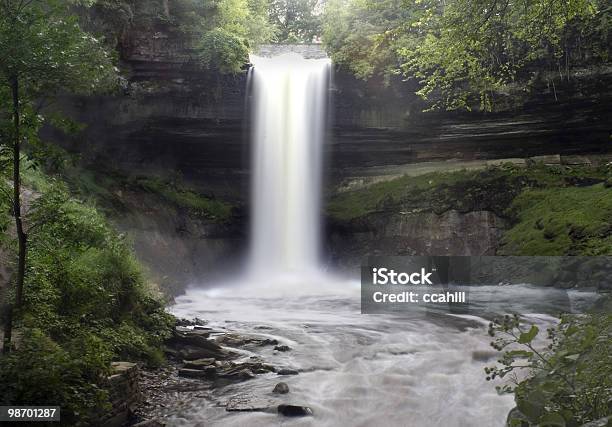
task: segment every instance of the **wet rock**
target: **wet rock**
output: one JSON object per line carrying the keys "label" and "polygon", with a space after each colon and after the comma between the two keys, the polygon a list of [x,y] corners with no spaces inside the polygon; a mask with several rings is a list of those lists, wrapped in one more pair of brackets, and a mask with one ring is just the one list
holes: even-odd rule
{"label": "wet rock", "polygon": [[232,362],[218,362],[216,367],[217,377],[234,381],[242,381],[254,378],[256,374],[263,374],[271,372],[275,372],[275,368],[273,366],[257,362],[234,363]]}
{"label": "wet rock", "polygon": [[197,327],[198,326],[204,326],[208,324],[208,321],[201,319],[196,317],[196,318],[193,319],[193,326]]}
{"label": "wet rock", "polygon": [[286,352],[291,350],[291,348],[289,346],[285,345],[278,345],[274,347],[274,350],[282,352]]}
{"label": "wet rock", "polygon": [[226,411],[231,412],[239,412],[262,411],[268,410],[273,404],[273,402],[267,399],[258,398],[253,396],[247,395],[238,395],[240,396],[235,396],[229,399],[226,404]]}
{"label": "wet rock", "polygon": [[175,329],[176,332],[179,333],[191,335],[196,335],[201,336],[207,339],[210,335],[210,329],[205,327],[190,327],[176,326]]}
{"label": "wet rock", "polygon": [[226,359],[230,357],[230,353],[214,342],[207,339],[207,334],[202,334],[200,330],[196,333],[175,331],[174,335],[167,341],[167,345],[177,350],[177,356],[185,360],[191,360],[208,358],[221,359]]}
{"label": "wet rock", "polygon": [[263,338],[254,336],[246,336],[233,333],[228,333],[216,338],[216,343],[231,347],[259,346],[273,345],[277,345],[278,341],[274,339]]}
{"label": "wet rock", "polygon": [[215,364],[215,359],[213,358],[205,358],[203,359],[198,359],[186,362],[183,367],[189,369],[201,369],[201,370],[207,367],[208,366],[214,366]]}
{"label": "wet rock", "polygon": [[222,349],[220,350],[216,350],[191,346],[185,346],[180,349],[177,353],[177,357],[181,359],[189,361],[194,360],[208,358],[223,359],[227,359],[230,355],[230,353]]}
{"label": "wet rock", "polygon": [[312,416],[313,414],[312,409],[306,406],[285,404],[280,404],[277,408],[278,413],[288,417]]}
{"label": "wet rock", "polygon": [[198,369],[197,369],[182,368],[178,370],[178,375],[182,377],[193,378],[206,378],[207,374],[206,370]]}
{"label": "wet rock", "polygon": [[194,322],[190,320],[183,318],[177,318],[175,324],[177,326],[182,327],[193,326],[194,324]]}
{"label": "wet rock", "polygon": [[278,385],[277,383],[272,392],[274,393],[281,394],[285,394],[289,393],[289,387],[286,383],[282,382],[278,383]]}
{"label": "wet rock", "polygon": [[277,372],[278,375],[298,375],[299,373],[298,371],[293,369],[287,368],[281,368],[283,369],[279,369]]}
{"label": "wet rock", "polygon": [[161,422],[159,419],[155,418],[156,419],[146,420],[133,425],[132,427],[165,427],[166,425],[167,424]]}

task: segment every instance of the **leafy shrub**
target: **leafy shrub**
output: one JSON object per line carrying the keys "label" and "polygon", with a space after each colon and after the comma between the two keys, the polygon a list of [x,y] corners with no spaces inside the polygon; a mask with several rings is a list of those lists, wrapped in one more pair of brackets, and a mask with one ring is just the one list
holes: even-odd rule
{"label": "leafy shrub", "polygon": [[[496,387],[500,393],[514,392],[518,411],[512,411],[507,424],[514,427],[534,425],[551,426],[576,426],[608,416],[612,411],[612,378],[609,374],[612,363],[612,314],[605,312],[585,315],[564,315],[557,327],[548,330],[549,346],[543,350],[533,343],[539,332],[536,326],[525,327],[517,316],[507,316],[490,323],[489,334],[497,338],[492,343],[493,347],[504,351],[498,365],[485,368],[488,380],[510,376],[511,383]],[[516,373],[525,368],[531,375],[520,382]]]}
{"label": "leafy shrub", "polygon": [[103,382],[112,360],[142,361],[150,365],[158,365],[164,361],[160,343],[171,333],[173,317],[165,312],[163,303],[151,296],[140,268],[124,236],[116,233],[96,209],[72,198],[63,184],[48,178],[36,171],[28,170],[26,181],[33,182],[42,193],[33,197],[27,220],[29,227],[29,244],[23,308],[19,311],[16,324],[22,337],[16,341],[16,349],[7,356],[0,356],[0,400],[6,403],[61,405],[66,425],[87,425],[89,418],[105,408],[107,397]]}
{"label": "leafy shrub", "polygon": [[110,353],[101,340],[93,336],[89,336],[84,340],[79,340],[79,357],[75,356],[47,336],[40,329],[25,329],[18,350],[2,357],[0,365],[0,404],[5,405],[15,404],[48,405],[52,402],[56,405],[60,405],[62,410],[62,424],[76,426],[87,425],[86,420],[108,407],[106,391],[99,384],[101,376],[108,373]]}
{"label": "leafy shrub", "polygon": [[205,67],[218,70],[224,73],[237,73],[248,61],[249,48],[244,39],[222,28],[218,28],[208,32],[203,37],[200,45],[202,62]]}

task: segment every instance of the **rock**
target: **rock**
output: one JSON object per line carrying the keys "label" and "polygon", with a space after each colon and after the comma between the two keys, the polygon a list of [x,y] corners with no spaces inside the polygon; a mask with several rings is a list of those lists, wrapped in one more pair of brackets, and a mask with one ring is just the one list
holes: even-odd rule
{"label": "rock", "polygon": [[132,371],[136,370],[138,366],[134,363],[120,361],[122,362],[112,362],[111,365],[111,370],[113,374],[128,374]]}
{"label": "rock", "polygon": [[282,352],[286,352],[291,350],[291,348],[289,346],[285,345],[278,345],[274,347],[274,350]]}
{"label": "rock", "polygon": [[208,324],[208,321],[201,319],[196,317],[196,318],[193,319],[193,326],[196,327],[200,326],[198,327],[204,326]]}
{"label": "rock", "polygon": [[216,338],[216,343],[232,347],[256,346],[277,345],[278,341],[275,339],[262,338],[258,337],[250,336],[239,335],[234,333],[228,333]]}
{"label": "rock", "polygon": [[240,396],[235,396],[229,399],[226,404],[226,411],[231,412],[264,411],[268,409],[273,405],[272,401],[248,395],[238,395]]}
{"label": "rock", "polygon": [[277,408],[278,413],[288,417],[310,416],[314,415],[312,409],[306,406],[285,404],[280,404]]}
{"label": "rock", "polygon": [[272,392],[274,393],[281,394],[285,394],[289,393],[289,387],[286,383],[282,382],[278,383],[278,385],[277,383]]}
{"label": "rock", "polygon": [[298,375],[299,373],[298,371],[293,369],[287,368],[283,368],[277,371],[278,376],[279,375]]}
{"label": "rock", "polygon": [[182,368],[178,370],[178,374],[180,377],[195,378],[206,378],[207,376],[207,371],[202,369],[194,369]]}
{"label": "rock", "polygon": [[174,335],[167,341],[167,344],[178,349],[178,356],[185,360],[191,360],[208,358],[221,359],[225,359],[229,357],[230,353],[214,342],[207,339],[207,334],[200,331],[194,333],[190,332],[185,332],[175,331]]}
{"label": "rock", "polygon": [[156,418],[155,419],[147,420],[138,423],[133,425],[132,427],[165,427],[166,425],[167,424],[163,423]]}
{"label": "rock", "polygon": [[273,366],[257,362],[234,363],[232,362],[218,362],[216,368],[216,377],[233,381],[242,381],[254,378],[256,374],[262,374],[271,372],[275,372],[275,368]]}
{"label": "rock", "polygon": [[192,326],[195,324],[191,321],[187,319],[181,318],[177,318],[175,324],[175,326],[183,327]]}
{"label": "rock", "polygon": [[192,346],[187,346],[180,349],[177,353],[177,357],[181,359],[190,361],[191,360],[201,359],[208,358],[223,359],[227,359],[230,355],[230,353],[224,350],[218,351],[214,351],[209,349],[196,347]]}
{"label": "rock", "polygon": [[208,366],[213,365],[214,367],[215,363],[215,359],[213,358],[206,358],[202,359],[198,359],[190,361],[185,362],[183,367],[185,368],[192,369],[203,369]]}

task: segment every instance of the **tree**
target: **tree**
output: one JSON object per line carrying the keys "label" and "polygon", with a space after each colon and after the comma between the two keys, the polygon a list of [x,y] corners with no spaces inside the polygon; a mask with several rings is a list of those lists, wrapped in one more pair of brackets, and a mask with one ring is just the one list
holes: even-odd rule
{"label": "tree", "polygon": [[18,256],[14,282],[14,302],[6,308],[4,351],[9,351],[12,337],[13,318],[22,306],[25,280],[27,272],[27,249],[28,237],[21,197],[21,156],[23,144],[32,143],[44,118],[41,114],[41,107],[57,94],[69,92],[86,93],[111,84],[116,71],[100,40],[82,30],[70,8],[75,4],[84,5],[87,1],[70,2],[63,0],[3,0],[0,4],[0,78],[1,93],[8,91],[10,101],[0,104],[1,112],[4,117],[10,117],[10,126],[2,131],[2,142],[12,150],[12,209],[17,237]]}
{"label": "tree", "polygon": [[418,81],[420,88],[416,93],[427,101],[432,109],[456,109],[489,111],[494,109],[494,96],[505,91],[514,83],[522,83],[523,87],[539,79],[550,83],[554,92],[554,80],[568,80],[573,66],[607,64],[611,58],[611,37],[612,7],[607,0],[546,0],[526,2],[514,2],[507,0],[435,0],[329,0],[324,16],[324,40],[335,62],[351,71],[359,78],[368,79],[377,76],[389,77],[395,75]]}
{"label": "tree", "polygon": [[318,0],[272,0],[270,4],[270,19],[272,23],[278,30],[277,37],[277,42],[301,42],[310,43],[316,37],[321,35],[321,22]]}

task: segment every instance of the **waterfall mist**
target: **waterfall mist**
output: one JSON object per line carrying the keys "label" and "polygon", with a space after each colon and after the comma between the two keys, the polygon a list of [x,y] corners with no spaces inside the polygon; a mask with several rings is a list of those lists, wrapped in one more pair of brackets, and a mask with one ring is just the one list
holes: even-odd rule
{"label": "waterfall mist", "polygon": [[330,75],[330,59],[306,59],[294,52],[269,58],[253,56],[249,83],[253,94],[252,111],[252,126],[253,168],[251,209],[252,215],[250,257],[250,273],[256,275],[315,274],[319,267],[321,223],[322,151],[324,139]]}

